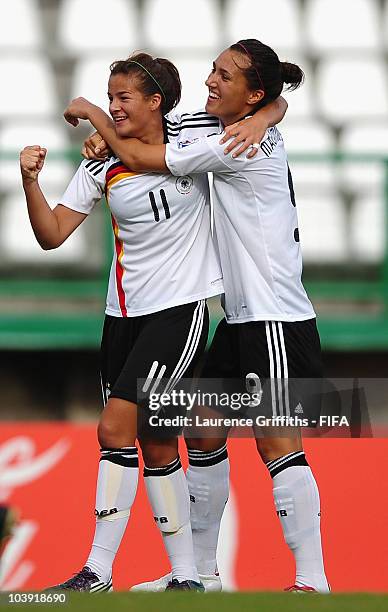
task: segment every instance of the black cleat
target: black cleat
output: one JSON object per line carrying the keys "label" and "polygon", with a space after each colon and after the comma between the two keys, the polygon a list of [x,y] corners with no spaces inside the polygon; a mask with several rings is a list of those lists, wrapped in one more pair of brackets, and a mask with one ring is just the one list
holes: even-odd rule
{"label": "black cleat", "polygon": [[172,579],[168,584],[165,590],[167,591],[172,590],[190,591],[203,592],[205,591],[204,585],[200,582],[198,582],[191,580],[187,580],[180,582],[176,579]]}
{"label": "black cleat", "polygon": [[85,566],[81,571],[65,582],[46,589],[50,591],[57,590],[68,590],[72,591],[96,593],[99,592],[107,592],[112,591],[112,578],[107,582],[102,581],[89,567]]}

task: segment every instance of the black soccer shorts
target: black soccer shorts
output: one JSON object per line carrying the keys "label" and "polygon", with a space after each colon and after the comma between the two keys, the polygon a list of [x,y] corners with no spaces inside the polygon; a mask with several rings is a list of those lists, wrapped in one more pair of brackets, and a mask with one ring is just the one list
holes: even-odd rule
{"label": "black soccer shorts", "polygon": [[166,388],[173,389],[182,377],[191,378],[200,358],[203,354],[206,346],[209,326],[209,317],[206,300],[202,300],[170,308],[159,312],[141,316],[124,318],[106,315],[104,324],[101,348],[101,379],[104,405],[110,397],[123,399],[138,404],[138,381],[145,381],[140,385],[147,389],[148,394],[165,392]]}
{"label": "black soccer shorts", "polygon": [[[315,426],[313,422],[319,414],[320,408],[321,381],[323,372],[320,341],[315,318],[298,322],[256,321],[237,324],[228,324],[224,319],[219,323],[202,372],[202,379],[217,379],[228,393],[256,393],[261,390],[261,404],[253,410],[249,409],[250,415],[262,415],[266,417],[294,416],[305,417]],[[224,411],[227,416],[239,416],[238,412]],[[239,411],[246,415],[247,411]]]}

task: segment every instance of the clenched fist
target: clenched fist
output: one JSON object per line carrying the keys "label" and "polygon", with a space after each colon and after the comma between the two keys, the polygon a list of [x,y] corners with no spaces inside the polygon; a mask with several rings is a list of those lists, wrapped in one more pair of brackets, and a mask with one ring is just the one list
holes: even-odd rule
{"label": "clenched fist", "polygon": [[23,149],[20,154],[20,164],[21,172],[23,179],[29,182],[36,181],[39,173],[43,167],[45,159],[47,153],[47,149],[43,148],[38,145],[28,146]]}
{"label": "clenched fist", "polygon": [[79,125],[79,119],[87,120],[89,117],[89,112],[93,107],[94,105],[86,99],[82,97],[79,97],[72,100],[67,107],[64,112],[64,117],[66,121],[75,127]]}
{"label": "clenched fist", "polygon": [[81,153],[84,158],[90,160],[103,160],[112,155],[112,152],[108,146],[102,138],[98,132],[95,132],[85,140]]}

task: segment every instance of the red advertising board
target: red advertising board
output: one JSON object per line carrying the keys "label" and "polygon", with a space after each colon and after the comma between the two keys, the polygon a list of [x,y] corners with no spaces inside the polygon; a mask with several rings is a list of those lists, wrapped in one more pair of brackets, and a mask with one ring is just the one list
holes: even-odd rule
{"label": "red advertising board", "polygon": [[[56,423],[13,423],[0,425],[0,503],[12,504],[20,509],[21,521],[3,556],[0,572],[0,587],[9,590],[30,590],[41,589],[67,579],[82,566],[88,554],[94,530],[94,494],[99,455],[94,426]],[[388,445],[385,439],[322,439],[305,441],[305,449],[319,485],[322,505],[322,531],[327,573],[334,591],[388,591],[388,547],[387,528],[388,486],[386,477],[388,464]],[[232,492],[224,519],[219,550],[219,560],[225,586],[230,589],[247,590],[280,590],[293,582],[294,573],[292,556],[283,540],[281,529],[274,510],[270,477],[258,457],[253,440],[234,439],[229,442]],[[141,477],[128,528],[114,566],[114,586],[116,590],[125,590],[137,582],[156,577],[169,570],[159,533],[153,521]],[[185,460],[185,451],[182,445],[181,459]]]}

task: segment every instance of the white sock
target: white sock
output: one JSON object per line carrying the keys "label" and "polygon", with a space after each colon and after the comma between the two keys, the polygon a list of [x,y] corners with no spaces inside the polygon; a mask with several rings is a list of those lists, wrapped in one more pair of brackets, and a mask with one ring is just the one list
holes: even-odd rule
{"label": "white sock", "polygon": [[190,519],[190,508],[189,495],[186,478],[180,462],[179,456],[178,458],[166,466],[157,468],[144,468],[145,483],[148,495],[153,511],[155,521],[161,531],[164,543],[172,568],[172,578],[179,581],[190,580],[199,581],[198,574],[195,564]]}
{"label": "white sock", "polygon": [[295,584],[313,587],[320,592],[328,592],[329,588],[324,569],[321,540],[320,525],[320,501],[318,488],[311,470],[307,463],[303,450],[286,455],[266,464],[273,479],[273,492],[276,510],[281,523],[285,540],[294,556],[296,565],[296,577]]}
{"label": "white sock", "polygon": [[217,450],[210,452],[195,450],[188,450],[189,466],[186,475],[189,488],[191,507],[191,523],[196,564],[199,574],[206,575],[212,575],[218,573],[216,555],[221,520],[229,494],[229,462],[226,444]]}
{"label": "white sock", "polygon": [[98,475],[96,498],[96,527],[94,539],[90,554],[85,564],[100,577],[106,583],[110,579],[112,572],[112,565],[126,528],[129,517],[131,507],[135,498],[138,480],[138,452],[136,447],[126,447],[117,449],[101,449],[101,456]]}

